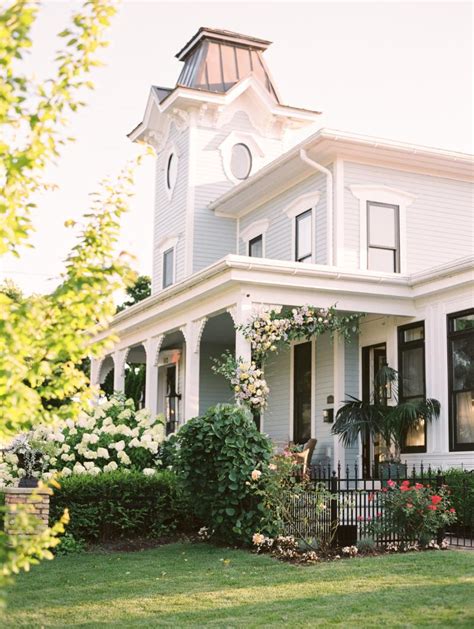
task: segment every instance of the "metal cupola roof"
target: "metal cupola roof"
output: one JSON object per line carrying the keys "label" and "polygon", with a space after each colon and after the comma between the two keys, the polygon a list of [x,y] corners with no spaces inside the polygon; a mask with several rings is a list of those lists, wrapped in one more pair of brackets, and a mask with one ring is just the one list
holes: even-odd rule
{"label": "metal cupola roof", "polygon": [[262,55],[271,43],[269,41],[224,30],[201,27],[197,32],[176,55],[179,60],[184,61],[184,66],[178,79],[176,87],[180,86],[212,92],[225,93],[237,83],[250,75],[254,76],[275,99],[280,104],[278,94]]}

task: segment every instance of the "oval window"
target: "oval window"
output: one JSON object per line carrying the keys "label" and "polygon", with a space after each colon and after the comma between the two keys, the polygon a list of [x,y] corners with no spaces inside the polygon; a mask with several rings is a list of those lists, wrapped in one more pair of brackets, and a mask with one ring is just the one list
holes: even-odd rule
{"label": "oval window", "polygon": [[166,182],[168,190],[173,190],[177,179],[178,167],[178,158],[175,153],[171,153],[168,159],[166,177]]}
{"label": "oval window", "polygon": [[251,153],[246,144],[238,143],[233,146],[231,156],[230,169],[232,174],[236,179],[243,180],[249,177],[252,166],[252,158]]}

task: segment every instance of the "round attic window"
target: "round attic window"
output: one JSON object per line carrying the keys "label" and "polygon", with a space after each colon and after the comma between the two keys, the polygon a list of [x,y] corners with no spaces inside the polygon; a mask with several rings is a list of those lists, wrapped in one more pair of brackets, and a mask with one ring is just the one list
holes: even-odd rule
{"label": "round attic window", "polygon": [[177,179],[178,169],[178,158],[175,153],[171,153],[168,158],[166,174],[166,184],[169,191],[172,191],[175,185]]}
{"label": "round attic window", "polygon": [[252,156],[248,147],[242,143],[237,143],[232,148],[230,166],[231,173],[236,179],[245,180],[250,174],[252,166]]}

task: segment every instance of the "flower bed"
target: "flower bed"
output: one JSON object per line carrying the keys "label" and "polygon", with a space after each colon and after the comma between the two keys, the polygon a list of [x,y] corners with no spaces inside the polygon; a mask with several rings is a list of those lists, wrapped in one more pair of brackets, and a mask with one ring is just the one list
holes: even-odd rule
{"label": "flower bed", "polygon": [[67,476],[74,474],[96,475],[100,473],[124,469],[140,471],[147,475],[154,475],[159,445],[164,437],[164,424],[162,418],[151,417],[147,410],[135,411],[133,400],[126,400],[123,395],[116,394],[109,400],[103,400],[96,406],[81,414],[77,421],[67,420],[55,426],[42,425],[29,433],[18,437],[0,456],[0,484],[7,485],[14,484],[25,475],[33,475],[47,479],[56,474]]}

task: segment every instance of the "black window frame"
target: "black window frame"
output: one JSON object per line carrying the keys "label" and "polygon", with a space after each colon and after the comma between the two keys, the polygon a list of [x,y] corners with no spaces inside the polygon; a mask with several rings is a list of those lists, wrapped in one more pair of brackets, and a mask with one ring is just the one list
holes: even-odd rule
{"label": "black window frame", "polygon": [[[305,263],[312,262],[313,258],[313,249],[314,245],[313,240],[313,212],[312,208],[311,208],[299,214],[295,218],[295,261]],[[298,227],[299,221],[308,215],[310,215],[311,221],[310,236],[311,234],[311,251],[309,256],[307,255],[301,258],[299,257],[298,248],[299,234]]]}
{"label": "black window frame", "polygon": [[[251,257],[258,257],[263,258],[263,238],[263,234],[259,234],[253,238],[248,241],[248,256]],[[261,247],[262,255],[258,256],[252,255],[252,245],[256,243],[261,241]]]}
{"label": "black window frame", "polygon": [[[370,269],[369,262],[369,254],[371,249],[394,251],[394,268],[393,273],[400,273],[400,206],[398,205],[383,203],[372,201],[367,201],[366,208],[367,253],[367,270],[377,270],[375,269]],[[394,217],[395,215],[395,248],[375,244],[371,245],[370,234],[370,210],[371,206],[391,208],[395,210]]]}
{"label": "black window frame", "polygon": [[[165,289],[174,284],[175,279],[174,274],[175,276],[175,248],[171,247],[164,251],[162,255],[162,288]],[[166,267],[167,269],[166,257],[168,254],[172,254],[171,271],[171,281],[168,283],[166,283]]]}
{"label": "black window frame", "polygon": [[[405,325],[397,327],[398,339],[398,380],[399,402],[401,403],[422,397],[426,398],[426,372],[425,325],[425,321],[418,321]],[[414,396],[403,396],[403,363],[402,356],[404,350],[411,350],[421,348],[423,353],[423,394]],[[402,445],[401,453],[426,453],[427,449],[427,422],[424,423],[424,446],[408,446],[404,441]],[[410,341],[406,341],[404,335],[407,330],[423,327],[423,338]]]}
{"label": "black window frame", "polygon": [[[293,443],[301,445],[305,443],[312,437],[312,431],[313,399],[312,395],[313,381],[313,360],[314,344],[310,341],[304,341],[293,345],[293,415],[292,419],[293,425]],[[302,405],[305,400],[301,394],[301,384],[298,380],[301,370],[304,366],[309,367],[309,390],[306,390],[306,394],[309,394],[310,413],[309,418],[309,433],[305,436],[304,431],[308,426],[303,423],[303,409]],[[309,363],[304,365],[305,360]],[[303,351],[303,357],[300,356]]]}
{"label": "black window frame", "polygon": [[178,160],[178,158],[175,152],[174,151],[169,154],[167,162],[166,173],[166,186],[170,194],[173,190],[176,182],[176,179],[172,186],[172,184],[170,174],[171,176],[171,167],[172,161],[173,159]]}
{"label": "black window frame", "polygon": [[464,310],[447,314],[447,347],[448,369],[448,395],[449,417],[449,449],[454,452],[459,451],[474,451],[474,442],[462,443],[458,443],[456,439],[457,428],[456,423],[457,419],[456,404],[456,393],[467,391],[471,391],[471,389],[453,389],[453,354],[452,347],[453,341],[460,338],[474,333],[474,327],[459,331],[454,330],[455,319],[468,315],[474,314],[474,308],[470,308]]}

